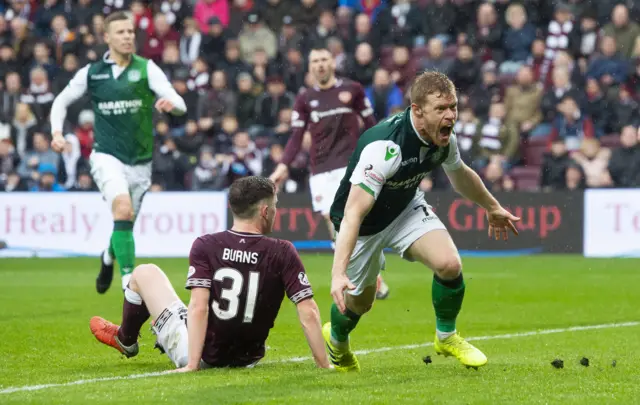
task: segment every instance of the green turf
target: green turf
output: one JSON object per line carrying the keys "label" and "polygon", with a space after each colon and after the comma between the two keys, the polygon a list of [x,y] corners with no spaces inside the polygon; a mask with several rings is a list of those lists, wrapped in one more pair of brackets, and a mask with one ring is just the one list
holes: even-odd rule
{"label": "green turf", "polygon": [[[103,403],[144,404],[169,403],[181,404],[264,403],[282,404],[315,403],[349,404],[364,403],[460,404],[637,403],[640,390],[637,379],[640,374],[639,326],[600,329],[476,341],[489,358],[489,364],[479,371],[467,370],[454,360],[435,356],[432,347],[375,352],[359,356],[363,373],[347,375],[316,370],[310,362],[275,362],[309,354],[292,305],[285,304],[267,343],[270,348],[264,363],[254,370],[214,370],[184,375],[167,375],[130,380],[106,381],[0,395],[0,404],[86,404]],[[105,296],[98,295],[93,287],[98,261],[94,259],[0,259],[0,389],[171,370],[169,361],[153,349],[153,336],[145,325],[139,357],[124,360],[113,349],[100,345],[89,332],[88,321],[94,314],[120,322],[122,294],[118,289],[119,279]],[[579,326],[638,321],[640,261],[632,259],[597,260],[571,256],[532,256],[516,258],[464,259],[467,291],[458,326],[463,336],[491,336]],[[365,316],[352,336],[353,349],[362,350],[432,342],[434,321],[430,298],[431,274],[419,265],[405,263],[395,256],[389,256],[386,277],[392,290],[388,300],[376,303],[371,313]],[[328,320],[330,304],[329,290],[331,257],[327,255],[303,255],[324,321]],[[187,270],[186,260],[155,260],[167,273],[185,301],[189,293],[182,288]],[[556,358],[564,359],[565,368],[557,371],[549,363]],[[578,364],[583,355],[591,359],[589,368]],[[426,366],[421,359],[430,354],[434,362]]]}

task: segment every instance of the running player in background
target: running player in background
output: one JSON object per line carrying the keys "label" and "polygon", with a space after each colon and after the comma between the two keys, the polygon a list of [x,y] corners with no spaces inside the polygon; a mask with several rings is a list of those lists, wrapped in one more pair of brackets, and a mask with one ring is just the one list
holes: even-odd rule
{"label": "running player in background", "polygon": [[[340,182],[345,173],[349,157],[354,150],[361,132],[359,117],[364,121],[364,130],[376,125],[372,107],[362,87],[359,83],[343,78],[337,78],[335,74],[335,61],[327,48],[312,49],[309,55],[309,69],[315,79],[316,85],[305,90],[297,96],[292,115],[292,134],[287,144],[281,161],[276,168],[270,178],[279,186],[288,176],[288,168],[300,150],[305,132],[309,130],[311,137],[310,163],[311,171],[309,183],[314,211],[323,214],[330,234],[334,239],[334,227],[329,217],[329,211]],[[379,277],[380,286],[378,299],[384,299],[388,294],[388,287]]]}
{"label": "running player in background", "polygon": [[96,281],[97,293],[105,293],[112,283],[114,259],[118,261],[122,278],[122,288],[125,289],[135,264],[135,244],[133,234],[133,226],[140,209],[144,195],[151,185],[152,159],[154,141],[152,120],[154,104],[157,111],[180,115],[186,114],[186,104],[173,88],[161,69],[152,61],[134,54],[134,24],[125,12],[116,12],[105,18],[105,40],[109,48],[101,60],[91,63],[80,69],[66,87],[54,100],[50,116],[52,132],[52,148],[59,153],[64,149],[63,127],[68,107],[88,91],[91,96],[95,118],[93,150],[90,157],[91,173],[96,184],[111,210],[115,222],[109,245],[101,256],[101,269]]}
{"label": "running player in background", "polygon": [[99,317],[92,318],[90,324],[91,331],[99,341],[116,349],[128,358],[138,354],[138,336],[142,326],[150,316],[160,347],[182,372],[214,367],[253,367],[265,354],[265,342],[277,316],[285,294],[296,305],[300,322],[316,363],[320,368],[331,368],[322,338],[320,316],[307,275],[296,250],[290,242],[264,236],[272,231],[276,210],[277,197],[274,183],[265,178],[252,176],[238,179],[230,187],[228,197],[233,217],[233,227],[228,231],[202,236],[195,240],[190,253],[186,287],[192,291],[188,309],[180,300],[167,277],[160,268],[152,264],[141,265],[136,268],[125,291],[122,323],[119,327]]}
{"label": "running player in background", "polygon": [[417,76],[410,91],[412,105],[404,111],[385,120],[361,136],[331,208],[331,216],[337,231],[336,247],[332,273],[331,293],[334,301],[331,311],[331,322],[322,327],[332,363],[341,371],[359,370],[360,366],[350,346],[349,335],[363,315],[370,310],[375,299],[376,278],[385,261],[383,250],[391,247],[406,260],[419,261],[434,272],[431,297],[436,317],[436,333],[434,346],[436,353],[456,357],[464,366],[477,368],[487,363],[487,356],[456,333],[456,319],[461,309],[465,290],[460,257],[456,247],[445,227],[425,200],[425,196],[417,188],[424,177],[439,165],[443,167],[455,190],[487,211],[489,234],[507,239],[509,229],[518,235],[513,222],[520,220],[502,207],[486,188],[478,175],[461,160],[453,130],[457,116],[457,99],[455,87],[446,75],[436,72],[427,72]]}

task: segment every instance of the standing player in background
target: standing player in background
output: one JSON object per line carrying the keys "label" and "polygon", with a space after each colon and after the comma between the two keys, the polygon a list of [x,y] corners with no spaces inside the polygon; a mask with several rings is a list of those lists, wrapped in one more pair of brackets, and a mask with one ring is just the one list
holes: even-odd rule
{"label": "standing player in background", "polygon": [[125,288],[135,264],[135,246],[133,234],[133,226],[144,196],[151,184],[153,144],[153,109],[156,96],[155,108],[159,111],[179,115],[186,114],[186,104],[173,88],[161,69],[152,61],[134,54],[134,24],[125,12],[116,12],[105,18],[105,41],[110,48],[101,60],[91,63],[80,69],[66,87],[55,99],[51,109],[52,149],[61,153],[65,144],[63,126],[68,107],[88,91],[91,97],[95,116],[93,150],[90,157],[91,173],[96,184],[111,210],[115,222],[109,246],[101,256],[101,269],[96,281],[96,288],[99,293],[105,293],[112,283],[114,259],[119,262],[122,279],[122,288]]}
{"label": "standing player in background", "polygon": [[332,273],[331,293],[334,301],[331,311],[331,322],[322,327],[332,363],[341,371],[359,370],[360,366],[350,347],[349,334],[356,327],[361,316],[370,310],[375,299],[376,277],[385,261],[383,250],[390,247],[407,260],[420,262],[433,271],[432,302],[436,317],[436,333],[434,347],[437,354],[456,357],[464,366],[477,368],[486,364],[487,356],[456,333],[456,319],[461,309],[465,290],[460,257],[456,247],[445,227],[425,200],[425,195],[417,189],[424,176],[439,166],[443,167],[455,190],[486,210],[490,236],[507,238],[509,229],[518,234],[512,222],[520,220],[503,208],[485,187],[480,177],[461,160],[453,130],[457,116],[457,99],[455,87],[446,75],[436,72],[426,72],[417,77],[410,90],[411,106],[404,111],[385,120],[361,136],[331,208],[331,217],[337,230],[336,247]]}
{"label": "standing player in background", "polygon": [[150,316],[160,347],[181,371],[193,371],[201,368],[222,367],[253,367],[265,354],[265,342],[277,316],[285,294],[297,307],[300,322],[316,363],[320,368],[331,368],[322,337],[319,310],[313,298],[313,292],[302,263],[291,242],[266,237],[272,230],[276,212],[277,195],[274,183],[265,178],[252,176],[238,179],[230,186],[228,198],[233,217],[233,227],[228,231],[205,235],[195,240],[190,253],[186,288],[191,290],[191,298],[188,309],[179,298],[163,271],[152,263],[137,266],[125,291],[122,323],[119,327],[99,317],[92,318],[90,324],[91,331],[99,341],[116,349],[127,357],[136,356],[139,350],[137,340],[141,327]]}
{"label": "standing player in background", "polygon": [[[327,48],[312,49],[309,55],[309,69],[315,79],[316,85],[303,91],[296,99],[292,115],[292,134],[286,146],[282,159],[270,177],[278,186],[288,177],[288,168],[300,150],[305,132],[310,130],[312,143],[310,153],[311,176],[309,180],[313,209],[323,215],[332,239],[335,234],[333,225],[329,217],[329,211],[340,182],[345,173],[349,157],[354,150],[361,132],[359,117],[364,121],[364,130],[376,125],[372,107],[362,87],[359,83],[343,78],[337,78],[335,74],[335,61]],[[380,276],[378,299],[384,299],[388,294],[388,288]]]}

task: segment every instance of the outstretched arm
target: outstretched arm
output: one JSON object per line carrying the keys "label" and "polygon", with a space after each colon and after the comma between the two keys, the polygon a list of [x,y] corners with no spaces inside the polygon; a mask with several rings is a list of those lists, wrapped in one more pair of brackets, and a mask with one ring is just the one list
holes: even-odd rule
{"label": "outstretched arm", "polygon": [[332,368],[329,362],[326,351],[324,341],[322,336],[320,315],[318,307],[314,299],[311,298],[298,302],[297,307],[298,316],[307,341],[317,366],[321,368]]}
{"label": "outstretched arm", "polygon": [[457,146],[456,137],[452,135],[449,155],[443,164],[443,167],[454,189],[463,196],[482,207],[486,210],[489,224],[488,231],[490,237],[493,232],[497,240],[501,235],[506,240],[508,236],[507,228],[512,230],[516,236],[518,232],[513,223],[521,219],[516,217],[503,208],[485,186],[479,175],[462,161]]}
{"label": "outstretched arm", "polygon": [[184,100],[175,90],[164,73],[153,61],[149,60],[147,64],[148,81],[150,89],[156,94],[159,99],[155,107],[164,112],[168,112],[175,116],[184,115],[187,110],[186,104]]}
{"label": "outstretched arm", "polygon": [[90,65],[86,65],[77,72],[68,84],[54,100],[50,112],[50,120],[52,136],[52,147],[54,151],[61,152],[66,142],[62,133],[68,107],[84,95],[87,89],[87,77]]}

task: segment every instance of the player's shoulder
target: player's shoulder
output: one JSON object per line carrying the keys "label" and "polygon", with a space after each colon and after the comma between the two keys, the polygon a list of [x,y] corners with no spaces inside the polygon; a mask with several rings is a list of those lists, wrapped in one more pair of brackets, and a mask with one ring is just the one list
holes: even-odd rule
{"label": "player's shoulder", "polygon": [[340,87],[347,89],[355,90],[359,91],[364,88],[363,87],[360,83],[354,80],[344,77],[337,78]]}
{"label": "player's shoulder", "polygon": [[297,251],[294,246],[292,242],[283,239],[272,237],[264,237],[264,242],[273,246],[273,253],[279,256],[282,255],[297,255]]}
{"label": "player's shoulder", "polygon": [[226,231],[222,231],[224,232],[219,232],[207,234],[204,234],[196,238],[193,243],[193,249],[208,249],[206,247],[217,246],[224,242],[227,237]]}
{"label": "player's shoulder", "polygon": [[400,134],[405,122],[407,111],[405,111],[393,115],[383,120],[363,133],[359,139],[359,141],[363,146],[370,143],[381,141],[393,141],[397,143],[396,141]]}

